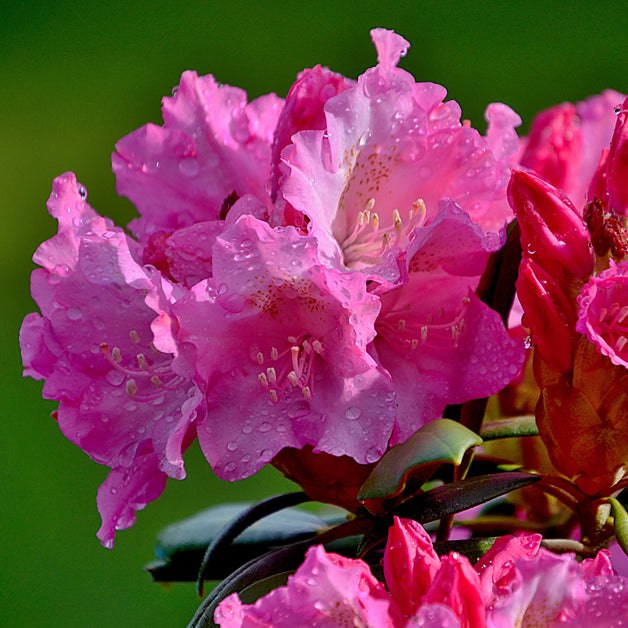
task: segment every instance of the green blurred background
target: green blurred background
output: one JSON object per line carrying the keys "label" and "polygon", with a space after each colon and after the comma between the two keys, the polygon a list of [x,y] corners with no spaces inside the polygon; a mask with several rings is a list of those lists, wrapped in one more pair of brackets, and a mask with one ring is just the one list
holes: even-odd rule
{"label": "green blurred background", "polygon": [[270,470],[240,484],[230,485],[217,480],[195,447],[187,456],[188,480],[169,483],[164,496],[139,514],[135,528],[118,533],[115,550],[105,551],[94,536],[99,524],[94,495],[107,473],[62,437],[50,416],[55,404],[41,400],[41,383],[22,379],[17,336],[21,318],[34,308],[28,289],[32,253],[42,240],[51,237],[57,228],[44,209],[54,176],[72,169],[89,191],[90,204],[123,225],[134,215],[130,203],[117,197],[109,158],[116,140],[147,121],[160,122],[160,98],[170,93],[185,68],[214,74],[221,82],[244,87],[252,98],[272,90],[284,96],[299,69],[321,63],[354,78],[376,61],[368,33],[375,26],[391,27],[411,41],[413,47],[401,64],[419,79],[443,83],[475,125],[483,128],[482,112],[489,101],[505,101],[521,114],[525,132],[535,111],[565,100],[580,100],[607,87],[628,91],[628,13],[623,2],[489,2],[417,1],[412,3],[338,2],[167,2],[161,0],[112,3],[89,0],[71,2],[4,1],[0,9],[0,147],[0,192],[2,200],[1,261],[3,303],[2,346],[2,454],[0,490],[0,626],[185,626],[198,603],[191,585],[157,586],[140,568],[151,559],[155,532],[166,524],[218,501],[261,498],[291,486]]}

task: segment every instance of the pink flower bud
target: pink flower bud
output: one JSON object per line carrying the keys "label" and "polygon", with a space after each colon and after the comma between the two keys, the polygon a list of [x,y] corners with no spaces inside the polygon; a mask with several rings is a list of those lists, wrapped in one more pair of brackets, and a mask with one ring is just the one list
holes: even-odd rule
{"label": "pink flower bud", "polygon": [[582,132],[578,124],[576,106],[570,103],[564,103],[542,112],[536,116],[532,125],[525,150],[521,159],[521,165],[535,171],[555,186],[563,190],[568,190],[571,186],[571,182],[578,177],[583,143]]}
{"label": "pink flower bud", "polygon": [[559,190],[534,173],[521,171],[513,171],[508,190],[509,200],[521,227],[521,238],[524,255],[532,258],[548,272],[555,275],[565,275],[580,278],[588,278],[593,269],[593,252],[590,245],[590,237],[585,223],[570,200]]}
{"label": "pink flower bud", "polygon": [[524,259],[521,265],[517,285],[517,292],[525,312],[523,322],[531,331],[533,341],[538,351],[549,364],[564,374],[571,369],[573,346],[576,335],[574,331],[575,313],[573,305],[553,277],[531,259]]}

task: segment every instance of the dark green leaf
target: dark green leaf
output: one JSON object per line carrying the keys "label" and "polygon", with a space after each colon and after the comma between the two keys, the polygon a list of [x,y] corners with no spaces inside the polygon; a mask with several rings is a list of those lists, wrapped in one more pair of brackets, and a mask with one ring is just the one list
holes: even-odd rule
{"label": "dark green leaf", "polygon": [[481,504],[516,489],[538,482],[542,476],[521,472],[507,472],[498,474],[474,477],[437,487],[410,499],[393,510],[392,514],[417,520],[422,523],[436,520],[448,515],[456,513]]}
{"label": "dark green leaf", "polygon": [[[172,524],[159,533],[155,546],[155,554],[160,559],[146,566],[154,580],[163,582],[196,580],[203,556],[207,548],[229,524],[254,504],[247,503],[221,504],[203,511],[184,520]],[[236,538],[225,555],[206,575],[207,579],[222,579],[251,559],[281,545],[309,538],[345,519],[341,514],[323,518],[296,508],[288,508],[280,512],[269,516],[252,525]]]}
{"label": "dark green leaf", "polygon": [[456,422],[448,419],[438,419],[428,423],[407,441],[392,448],[384,455],[361,488],[358,498],[369,507],[369,500],[377,500],[388,499],[397,495],[403,491],[409,473],[414,472],[419,475],[418,485],[423,484],[441,463],[460,464],[466,451],[471,447],[481,444],[482,440],[478,435]]}
{"label": "dark green leaf", "polygon": [[473,563],[477,562],[492,546],[495,541],[498,537],[487,537],[483,538],[475,538],[460,540],[453,540],[444,542],[434,543],[434,549],[440,556],[454,551],[464,555]]}

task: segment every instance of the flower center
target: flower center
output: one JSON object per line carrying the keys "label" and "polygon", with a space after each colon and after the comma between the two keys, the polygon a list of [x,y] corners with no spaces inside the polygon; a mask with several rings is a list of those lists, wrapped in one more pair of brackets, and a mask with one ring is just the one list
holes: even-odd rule
{"label": "flower center", "polygon": [[[126,392],[134,401],[143,402],[154,402],[163,397],[164,392],[176,390],[185,381],[184,377],[172,373],[171,366],[173,359],[170,355],[159,352],[151,342],[151,356],[147,357],[144,353],[139,352],[130,359],[125,359],[118,347],[110,349],[108,343],[101,343],[100,347],[105,357],[114,369],[105,377],[113,386],[118,386],[124,382]],[[136,330],[132,330],[129,335],[134,344],[139,344],[140,338]]]}
{"label": "flower center", "polygon": [[428,346],[432,349],[441,351],[450,348],[456,348],[460,337],[465,327],[464,313],[471,300],[465,297],[462,301],[462,307],[460,311],[453,319],[445,320],[445,311],[443,307],[435,317],[431,312],[423,321],[413,316],[410,305],[386,312],[380,319],[376,325],[377,333],[389,343],[406,354]]}
{"label": "flower center", "polygon": [[376,210],[374,198],[370,198],[363,210],[358,213],[353,227],[348,233],[341,245],[344,255],[345,264],[349,269],[358,270],[381,263],[387,249],[405,249],[415,228],[421,226],[425,218],[426,210],[425,204],[422,199],[417,199],[413,204],[404,223],[398,208],[392,211],[389,224],[383,224],[380,215]]}
{"label": "flower center", "polygon": [[622,352],[628,342],[628,305],[621,306],[616,301],[608,308],[601,308],[598,317],[598,321],[602,335],[611,347],[613,347],[618,354]]}
{"label": "flower center", "polygon": [[313,391],[314,369],[315,357],[323,353],[323,344],[317,339],[312,340],[310,334],[299,338],[292,336],[287,337],[287,348],[281,351],[274,346],[270,348],[270,353],[266,355],[260,351],[251,350],[253,359],[263,368],[258,375],[258,380],[260,384],[267,392],[273,403],[278,403],[285,391],[295,388],[300,388],[304,400],[309,401],[312,397]]}

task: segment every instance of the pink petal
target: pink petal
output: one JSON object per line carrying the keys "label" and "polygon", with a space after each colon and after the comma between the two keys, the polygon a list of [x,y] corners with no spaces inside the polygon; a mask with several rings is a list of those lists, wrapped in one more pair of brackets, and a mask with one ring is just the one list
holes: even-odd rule
{"label": "pink petal", "polygon": [[265,184],[270,174],[271,145],[275,126],[283,101],[271,94],[247,104],[245,92],[237,88],[219,85],[212,76],[198,77],[195,72],[184,72],[176,95],[163,100],[164,127],[149,124],[131,133],[117,143],[112,159],[119,194],[129,197],[143,217],[130,223],[132,228],[142,239],[159,230],[172,231],[198,222],[217,219],[224,200],[235,191],[238,196],[250,193],[270,204]]}

